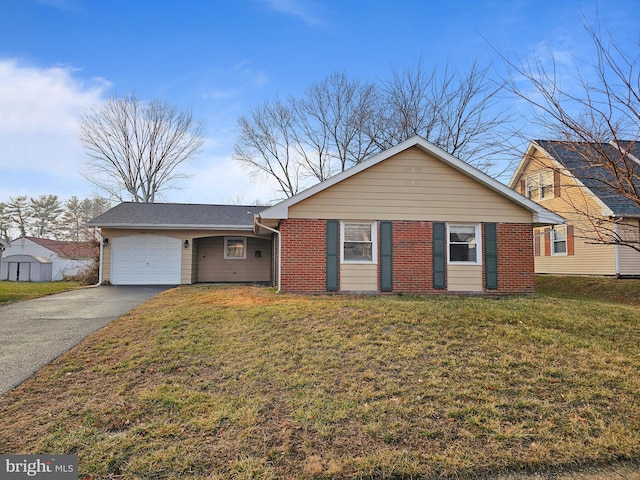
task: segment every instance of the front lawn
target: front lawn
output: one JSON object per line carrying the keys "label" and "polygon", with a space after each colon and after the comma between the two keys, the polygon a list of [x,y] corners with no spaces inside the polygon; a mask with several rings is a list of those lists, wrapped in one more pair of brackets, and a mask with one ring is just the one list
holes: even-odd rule
{"label": "front lawn", "polygon": [[0,399],[0,450],[4,453],[79,453],[81,475],[99,478],[210,478],[438,478],[442,475],[473,478],[479,474],[603,464],[614,460],[640,460],[640,311],[633,306],[537,296],[496,299],[276,295],[268,288],[195,286],[168,290],[107,327]]}
{"label": "front lawn", "polygon": [[640,306],[640,279],[619,279],[611,277],[591,277],[548,275],[536,275],[536,290],[539,294],[552,297],[581,299],[593,301],[599,301]]}
{"label": "front lawn", "polygon": [[52,282],[20,282],[0,281],[0,305],[13,302],[27,300],[53,294],[60,293],[79,287],[79,282],[62,281]]}

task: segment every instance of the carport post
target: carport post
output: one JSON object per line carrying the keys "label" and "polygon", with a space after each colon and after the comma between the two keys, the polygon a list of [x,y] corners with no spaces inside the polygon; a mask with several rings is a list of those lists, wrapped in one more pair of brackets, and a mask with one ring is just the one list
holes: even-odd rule
{"label": "carport post", "polygon": [[263,228],[276,234],[278,238],[278,263],[277,270],[278,268],[277,283],[277,292],[275,293],[280,293],[281,289],[281,264],[282,266],[281,253],[282,249],[281,246],[281,232],[278,230],[267,226],[260,223],[259,218],[261,217],[257,216],[254,219],[256,225]]}

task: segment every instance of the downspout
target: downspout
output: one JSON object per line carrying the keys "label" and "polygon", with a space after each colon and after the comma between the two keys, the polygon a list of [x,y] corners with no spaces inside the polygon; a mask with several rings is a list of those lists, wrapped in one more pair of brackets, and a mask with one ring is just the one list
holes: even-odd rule
{"label": "downspout", "polygon": [[277,267],[278,271],[277,280],[277,292],[275,293],[280,293],[281,289],[281,269],[282,261],[281,250],[282,252],[281,245],[281,231],[277,230],[262,224],[258,220],[259,216],[256,216],[255,224],[259,227],[263,228],[276,234],[278,238],[278,263]]}
{"label": "downspout", "polygon": [[617,241],[614,245],[614,253],[615,267],[616,277],[620,279],[620,275],[619,252],[619,244],[618,242],[620,238],[618,231],[618,221],[614,221],[614,233]]}
{"label": "downspout", "polygon": [[99,276],[98,283],[95,285],[98,286],[102,285],[103,277],[103,263],[104,241],[104,237],[101,232],[99,232],[100,238],[99,242],[100,248],[99,270]]}

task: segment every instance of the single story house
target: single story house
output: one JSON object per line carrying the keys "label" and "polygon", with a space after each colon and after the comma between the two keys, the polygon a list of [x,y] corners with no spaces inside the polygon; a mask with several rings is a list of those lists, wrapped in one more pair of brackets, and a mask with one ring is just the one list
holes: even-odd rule
{"label": "single story house", "polygon": [[[77,275],[86,269],[91,267],[95,257],[98,252],[98,247],[86,242],[61,241],[27,236],[18,238],[10,242],[4,253],[0,273],[0,280],[17,280],[21,263],[22,265],[20,281],[59,281],[65,278]],[[51,273],[35,275],[34,271],[29,275],[26,270],[32,270],[26,264],[41,265],[51,262],[51,267],[46,267]]]}
{"label": "single story house", "polygon": [[[563,217],[567,222],[560,224],[534,228],[534,256],[535,272],[543,274],[580,275],[599,275],[625,277],[640,277],[640,252],[636,248],[640,246],[640,204],[621,192],[623,187],[640,191],[640,143],[628,142],[593,144],[595,143],[537,140],[531,142],[510,181],[510,186],[537,203]],[[626,172],[633,185],[626,183],[625,177],[615,178],[611,165],[617,164],[620,172]]]}
{"label": "single story house", "polygon": [[561,217],[421,138],[416,136],[290,198],[270,207],[250,207],[211,205],[123,203],[95,218],[88,225],[100,227],[102,235],[102,281],[117,284],[153,283],[188,284],[199,282],[258,281],[270,282],[284,292],[317,293],[344,292],[436,294],[441,293],[497,294],[534,292],[533,227],[563,223]]}
{"label": "single story house", "polygon": [[254,232],[254,216],[267,207],[251,206],[123,202],[88,222],[88,226],[98,226],[102,236],[100,282],[118,285],[141,284],[189,284],[201,282],[271,282],[273,240],[271,232],[261,234]]}

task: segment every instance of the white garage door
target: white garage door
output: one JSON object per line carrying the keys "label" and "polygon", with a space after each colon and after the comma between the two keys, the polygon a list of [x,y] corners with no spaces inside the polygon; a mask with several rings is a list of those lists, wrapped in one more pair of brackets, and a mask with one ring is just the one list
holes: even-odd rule
{"label": "white garage door", "polygon": [[113,238],[112,246],[111,275],[111,283],[117,285],[171,285],[180,284],[181,258],[182,241],[176,238],[153,235],[138,235]]}

